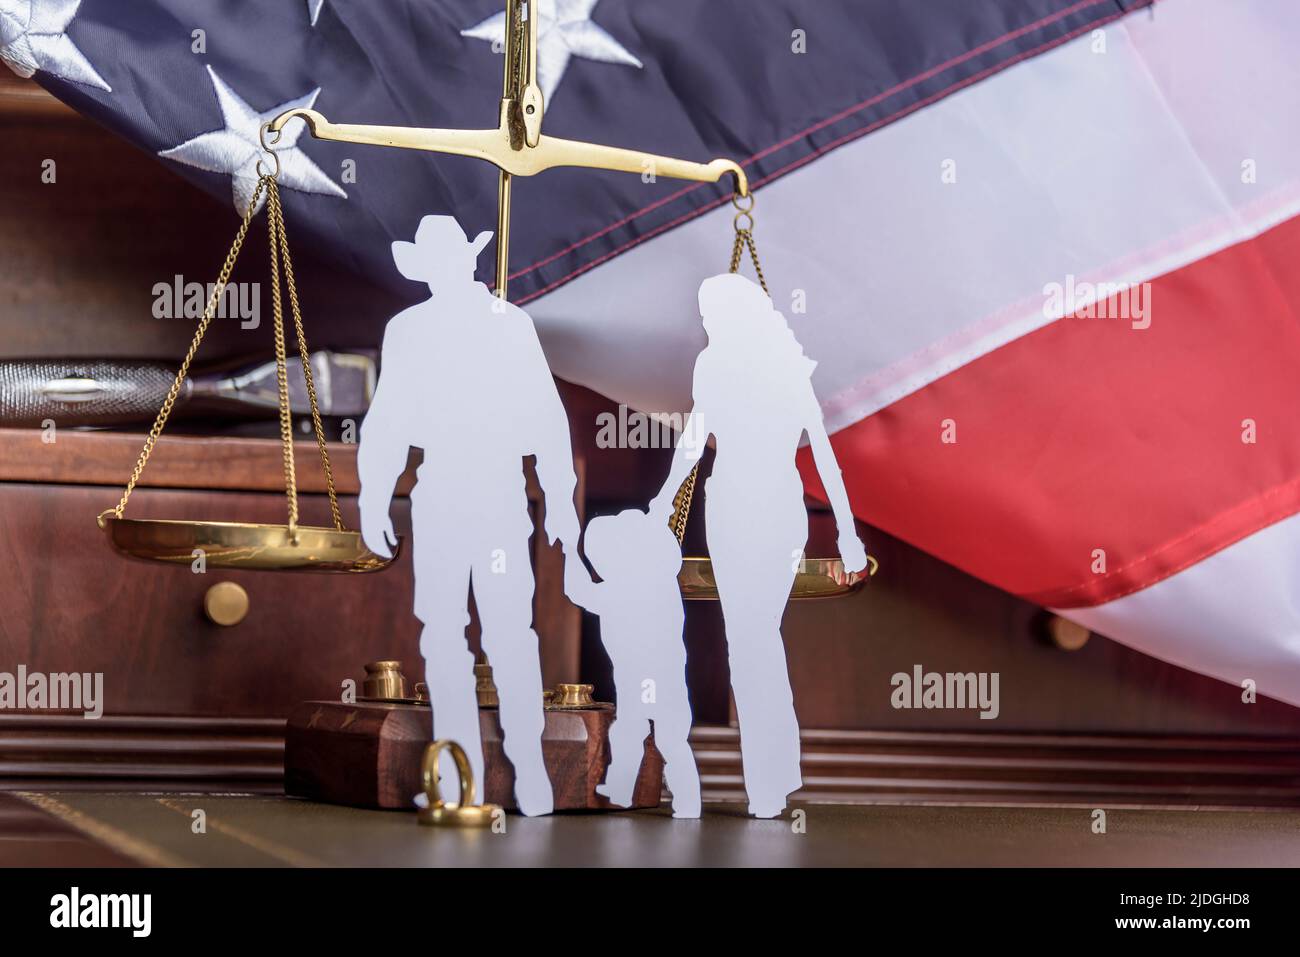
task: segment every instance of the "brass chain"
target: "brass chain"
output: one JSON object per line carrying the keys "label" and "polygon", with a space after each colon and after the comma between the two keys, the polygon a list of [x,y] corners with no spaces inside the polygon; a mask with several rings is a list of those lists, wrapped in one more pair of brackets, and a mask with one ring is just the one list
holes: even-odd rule
{"label": "brass chain", "polygon": [[[752,215],[754,196],[750,192],[746,197],[732,196],[732,203],[737,212],[733,219],[735,234],[728,271],[733,274],[739,271],[743,251],[747,248],[760,285],[764,292],[770,296],[759,258],[753,235],[754,220]],[[697,461],[675,495],[673,501],[673,512],[668,525],[681,545],[684,541],[687,521],[691,507],[700,463]],[[742,205],[741,199],[748,199],[748,205]]]}
{"label": "brass chain", "polygon": [[729,272],[734,273],[738,272],[742,249],[747,246],[760,285],[766,293],[770,296],[758,256],[756,246],[750,229],[737,229],[737,233],[733,248]]}
{"label": "brass chain", "polygon": [[293,448],[292,419],[289,401],[287,378],[287,359],[279,275],[278,234],[276,222],[279,205],[271,197],[279,198],[275,183],[272,179],[268,186],[268,235],[273,318],[273,329],[283,470],[288,511],[288,525],[290,541],[296,540],[298,512],[295,459]]}
{"label": "brass chain", "polygon": [[338,531],[345,530],[337,499],[337,494],[318,404],[307,344],[296,287],[282,207],[280,203],[277,184],[272,179],[267,202],[271,208],[279,241],[286,283],[300,354],[300,358],[310,405],[311,416],[326,483],[333,524]]}
{"label": "brass chain", "polygon": [[287,376],[287,355],[280,284],[280,259],[283,267],[310,406],[313,425],[324,472],[334,527],[340,531],[346,530],[343,524],[319,410],[284,222],[283,210],[274,174],[262,174],[259,179],[241,224],[187,352],[151,429],[118,505],[100,515],[100,519],[110,513],[120,519],[163,431],[200,345],[222,298],[262,195],[266,194],[277,387],[279,398],[279,419],[290,538],[296,540],[298,508],[292,425]]}
{"label": "brass chain", "polygon": [[670,520],[669,525],[679,544],[683,544],[686,530],[686,525],[692,503],[695,486],[700,463],[697,461],[684,482],[679,488],[673,500],[673,513]]}
{"label": "brass chain", "polygon": [[[753,193],[746,197],[749,201],[748,206],[741,206],[739,201],[741,197],[733,195],[732,204],[738,211],[733,218],[733,222],[736,234],[733,245],[729,268],[730,273],[738,273],[743,248],[747,247],[760,285],[764,292],[770,295],[759,259],[753,235],[754,220],[752,214],[754,203]],[[742,218],[746,224],[742,226]]]}
{"label": "brass chain", "polygon": [[213,318],[241,249],[261,195],[270,177],[262,177],[258,183],[190,345],[145,442],[126,487],[117,506],[111,510],[115,517],[120,519],[170,415],[196,353]]}

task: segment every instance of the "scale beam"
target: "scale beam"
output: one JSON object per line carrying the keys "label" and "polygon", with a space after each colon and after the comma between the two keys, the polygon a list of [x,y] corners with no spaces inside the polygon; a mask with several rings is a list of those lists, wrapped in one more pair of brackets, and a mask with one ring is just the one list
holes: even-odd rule
{"label": "scale beam", "polygon": [[288,120],[301,118],[314,138],[464,156],[491,163],[499,169],[496,294],[506,298],[510,225],[511,180],[515,176],[531,176],[560,166],[645,174],[699,182],[717,182],[729,174],[734,178],[734,193],[741,198],[749,195],[748,179],[739,164],[725,158],[699,163],[644,152],[541,135],[544,100],[537,82],[537,21],[526,0],[507,0],[504,83],[498,125],[496,129],[464,130],[332,123],[314,109],[294,109],[281,114],[264,126],[263,144],[270,152]]}
{"label": "scale beam", "polygon": [[651,172],[658,176],[703,182],[717,182],[730,173],[735,179],[735,193],[742,197],[748,195],[747,177],[737,163],[726,159],[715,159],[708,163],[693,162],[644,152],[540,135],[536,147],[514,148],[508,127],[480,130],[442,129],[333,123],[313,109],[294,109],[279,115],[268,124],[269,132],[278,133],[289,120],[303,118],[312,135],[318,139],[418,150],[477,158],[491,163],[503,171],[516,176],[531,176],[556,167],[576,167],[638,173]]}

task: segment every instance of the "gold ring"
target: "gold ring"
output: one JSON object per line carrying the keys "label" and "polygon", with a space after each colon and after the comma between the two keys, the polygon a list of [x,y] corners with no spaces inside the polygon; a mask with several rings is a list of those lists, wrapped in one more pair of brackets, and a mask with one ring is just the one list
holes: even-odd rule
{"label": "gold ring", "polygon": [[[494,804],[475,804],[476,789],[472,769],[464,749],[457,743],[449,739],[440,739],[427,746],[423,755],[421,772],[423,788],[428,804],[418,812],[418,822],[423,825],[462,827],[487,827],[502,809]],[[442,799],[438,784],[438,771],[440,754],[444,750],[449,751],[456,765],[459,781],[459,804],[448,804]]]}

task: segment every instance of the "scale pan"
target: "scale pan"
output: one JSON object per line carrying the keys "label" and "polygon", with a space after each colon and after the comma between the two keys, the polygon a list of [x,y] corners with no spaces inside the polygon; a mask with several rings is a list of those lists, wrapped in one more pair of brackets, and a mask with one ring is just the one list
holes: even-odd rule
{"label": "scale pan", "polygon": [[99,521],[114,548],[130,557],[176,564],[193,563],[195,550],[202,550],[207,567],[258,570],[289,570],[371,573],[387,567],[393,559],[382,558],[365,547],[359,532],[301,525],[297,527],[297,544],[291,543],[287,525],[191,521],[120,519],[106,515]]}
{"label": "scale pan", "polygon": [[[794,601],[844,596],[859,590],[878,569],[878,562],[874,557],[868,556],[868,567],[864,573],[845,573],[842,560],[835,558],[802,560],[789,597]],[[678,577],[683,597],[687,600],[717,600],[718,593],[710,558],[686,557]]]}

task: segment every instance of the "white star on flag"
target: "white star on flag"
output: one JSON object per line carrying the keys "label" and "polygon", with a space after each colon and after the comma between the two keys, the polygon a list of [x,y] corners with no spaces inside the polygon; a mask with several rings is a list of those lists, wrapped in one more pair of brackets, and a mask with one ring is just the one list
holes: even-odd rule
{"label": "white star on flag", "polygon": [[[562,79],[572,56],[603,62],[627,65],[642,68],[643,64],[606,31],[589,19],[598,0],[534,0],[538,14],[537,65],[538,84],[548,105]],[[461,32],[462,36],[500,44],[505,42],[506,13],[502,11]]]}
{"label": "white star on flag", "polygon": [[[274,163],[261,148],[259,134],[262,125],[288,109],[311,108],[320,92],[318,88],[301,97],[276,106],[262,113],[256,112],[223,81],[209,65],[208,70],[223,118],[224,128],[203,133],[175,147],[160,151],[158,155],[210,172],[229,174],[232,178],[233,201],[237,213],[242,216],[250,203],[258,180],[257,166],[259,159],[264,160],[264,168],[274,167]],[[324,194],[346,199],[346,192],[335,183],[295,144],[306,128],[303,121],[295,118],[284,127],[280,141],[274,145],[280,161],[279,185],[306,193]],[[258,210],[266,199],[264,195],[259,201]]]}
{"label": "white star on flag", "polygon": [[0,0],[0,59],[21,77],[31,77],[38,69],[65,80],[93,86],[111,93],[111,88],[98,73],[66,34],[67,27],[77,13],[81,0]]}
{"label": "white star on flag", "polygon": [[314,27],[316,24],[322,8],[324,4],[324,0],[307,0],[308,10],[310,18],[310,24]]}

